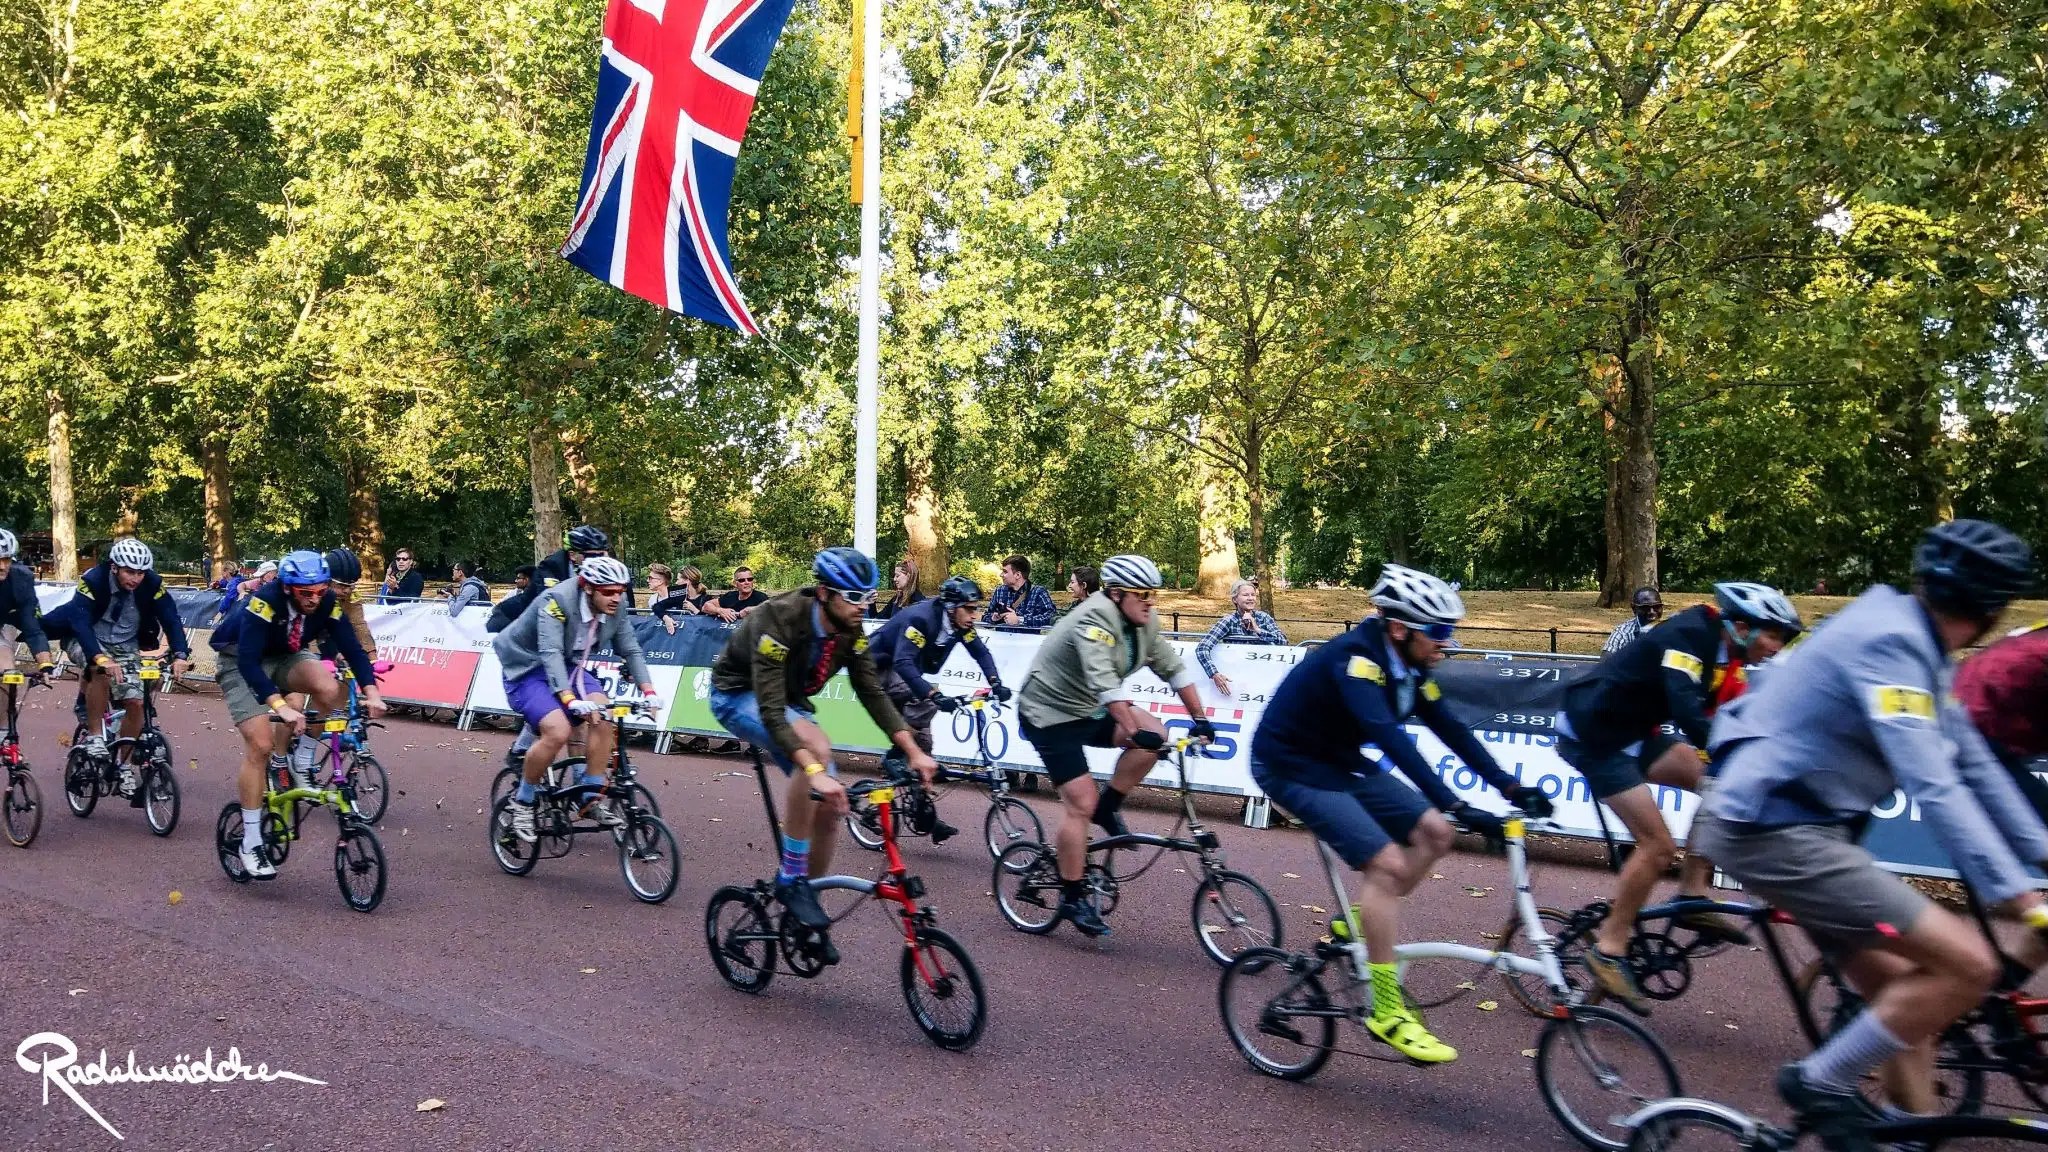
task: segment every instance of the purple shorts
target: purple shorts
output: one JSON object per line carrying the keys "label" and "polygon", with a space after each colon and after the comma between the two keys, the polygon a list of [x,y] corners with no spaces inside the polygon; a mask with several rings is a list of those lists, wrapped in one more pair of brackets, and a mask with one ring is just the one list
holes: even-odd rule
{"label": "purple shorts", "polygon": [[[538,730],[543,720],[550,714],[564,709],[555,692],[550,689],[546,669],[538,668],[504,684],[509,705],[523,717],[526,723]],[[582,697],[602,691],[602,685],[584,669],[579,667],[570,669],[569,690]]]}

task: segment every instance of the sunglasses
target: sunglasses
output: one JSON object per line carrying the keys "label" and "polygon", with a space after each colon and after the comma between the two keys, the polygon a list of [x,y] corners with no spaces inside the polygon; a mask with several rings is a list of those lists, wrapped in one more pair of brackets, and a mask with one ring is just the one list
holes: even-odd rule
{"label": "sunglasses", "polygon": [[1434,623],[1423,626],[1414,628],[1428,638],[1439,643],[1447,642],[1453,638],[1455,631],[1455,625],[1444,623]]}
{"label": "sunglasses", "polygon": [[1116,590],[1123,592],[1127,596],[1133,597],[1145,603],[1153,602],[1157,594],[1157,590],[1149,589],[1137,589],[1124,588]]}
{"label": "sunglasses", "polygon": [[873,590],[861,592],[834,590],[836,595],[853,605],[863,607],[872,604],[878,596],[878,592]]}
{"label": "sunglasses", "polygon": [[751,584],[755,582],[753,577],[750,576],[746,577],[735,577],[735,584]]}

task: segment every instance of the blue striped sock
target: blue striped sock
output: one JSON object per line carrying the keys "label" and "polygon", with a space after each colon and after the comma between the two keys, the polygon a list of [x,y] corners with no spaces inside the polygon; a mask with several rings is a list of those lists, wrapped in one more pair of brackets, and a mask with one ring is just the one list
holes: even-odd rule
{"label": "blue striped sock", "polygon": [[785,834],[783,838],[780,867],[778,873],[778,880],[793,880],[807,876],[810,841],[806,839],[798,839]]}

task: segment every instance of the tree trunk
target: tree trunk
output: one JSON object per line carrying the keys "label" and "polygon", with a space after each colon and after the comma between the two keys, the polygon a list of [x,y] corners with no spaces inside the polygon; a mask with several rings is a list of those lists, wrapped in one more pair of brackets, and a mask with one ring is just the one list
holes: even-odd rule
{"label": "tree trunk", "polygon": [[60,385],[48,389],[48,458],[50,477],[51,532],[55,575],[58,580],[69,581],[78,577],[78,545],[71,451],[71,400]]}
{"label": "tree trunk", "polygon": [[1621,367],[1627,398],[1619,472],[1619,498],[1616,513],[1622,542],[1620,584],[1632,587],[1658,587],[1657,532],[1657,501],[1659,477],[1655,437],[1655,308],[1651,293],[1647,241],[1633,238],[1623,248],[1624,281],[1629,289],[1625,313]]}
{"label": "tree trunk", "polygon": [[1253,559],[1253,572],[1258,582],[1260,607],[1269,613],[1273,611],[1274,595],[1271,560],[1266,543],[1266,493],[1263,481],[1263,435],[1255,428],[1248,432],[1246,446],[1248,535]]}
{"label": "tree trunk", "polygon": [[139,515],[137,509],[140,491],[139,487],[134,485],[124,485],[119,487],[119,495],[116,513],[108,525],[107,536],[114,538],[139,535]]}
{"label": "tree trunk", "polygon": [[596,470],[585,449],[583,438],[578,434],[564,431],[561,435],[562,454],[568,469],[571,485],[576,497],[580,522],[604,527],[613,536],[611,554],[618,557],[623,551],[624,543],[598,491]]}
{"label": "tree trunk", "polygon": [[1596,360],[1593,371],[1604,406],[1602,410],[1603,524],[1604,557],[1600,575],[1599,607],[1608,608],[1628,604],[1631,590],[1626,583],[1624,554],[1620,514],[1622,481],[1620,466],[1623,453],[1622,448],[1621,422],[1616,416],[1626,407],[1626,395],[1618,360],[1602,354]]}
{"label": "tree trunk", "polygon": [[560,546],[565,530],[559,488],[559,469],[556,453],[556,440],[550,429],[538,423],[528,430],[529,452],[529,476],[534,528],[533,562],[537,563]]}
{"label": "tree trunk", "polygon": [[1199,597],[1226,598],[1231,587],[1241,576],[1240,559],[1236,539],[1231,527],[1235,511],[1229,488],[1229,477],[1218,467],[1198,458],[1199,478],[1197,536],[1199,557],[1194,591]]}
{"label": "tree trunk", "polygon": [[371,471],[355,453],[349,452],[343,458],[344,477],[347,490],[347,515],[346,538],[349,547],[356,552],[363,565],[365,582],[380,583],[386,573],[385,539],[381,524],[380,504]]}
{"label": "tree trunk", "polygon": [[906,533],[908,558],[917,566],[919,588],[928,595],[936,592],[949,571],[950,558],[938,496],[933,482],[931,461],[927,457],[915,456],[907,461],[903,522]]}
{"label": "tree trunk", "polygon": [[217,571],[222,564],[237,560],[234,533],[234,520],[228,441],[223,435],[204,438],[200,445],[204,492],[203,531],[205,548]]}

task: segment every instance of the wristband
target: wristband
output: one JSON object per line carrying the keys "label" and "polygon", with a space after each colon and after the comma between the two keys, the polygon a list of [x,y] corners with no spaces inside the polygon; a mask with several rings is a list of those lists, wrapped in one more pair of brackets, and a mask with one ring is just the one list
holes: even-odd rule
{"label": "wristband", "polygon": [[2020,919],[2029,927],[2037,931],[2048,931],[2048,904],[2035,903],[2020,914]]}
{"label": "wristband", "polygon": [[818,762],[812,762],[804,766],[804,772],[806,776],[814,776],[825,771],[825,765]]}
{"label": "wristband", "polygon": [[267,707],[273,712],[279,711],[284,703],[284,698],[281,696],[275,696],[266,702]]}
{"label": "wristband", "polygon": [[558,694],[558,699],[564,706],[574,703],[577,697],[572,693],[566,691]]}
{"label": "wristband", "polygon": [[94,657],[94,665],[100,667],[106,667],[112,663],[111,658],[102,652]]}

